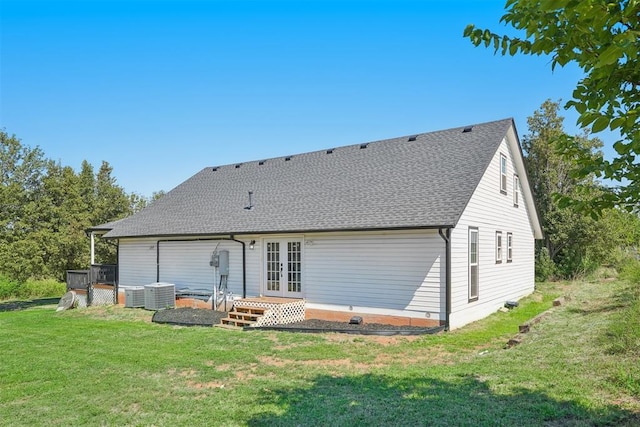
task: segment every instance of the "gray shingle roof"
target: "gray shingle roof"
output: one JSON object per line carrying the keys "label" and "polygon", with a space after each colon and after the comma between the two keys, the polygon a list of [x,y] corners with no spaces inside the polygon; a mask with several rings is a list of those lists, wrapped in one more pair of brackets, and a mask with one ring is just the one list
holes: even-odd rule
{"label": "gray shingle roof", "polygon": [[[413,228],[455,225],[509,128],[513,125],[512,118],[498,121],[474,125],[472,132],[463,132],[463,127],[421,134],[413,142],[404,137],[336,148],[330,153],[326,150],[283,157],[204,169],[138,213],[113,224],[113,229],[104,237],[113,237],[234,234],[342,230]],[[253,209],[247,210],[249,191],[253,191]]]}
{"label": "gray shingle roof", "polygon": [[106,231],[104,232],[109,231],[113,229],[122,219],[118,220],[112,221],[106,223],[90,227],[85,231]]}

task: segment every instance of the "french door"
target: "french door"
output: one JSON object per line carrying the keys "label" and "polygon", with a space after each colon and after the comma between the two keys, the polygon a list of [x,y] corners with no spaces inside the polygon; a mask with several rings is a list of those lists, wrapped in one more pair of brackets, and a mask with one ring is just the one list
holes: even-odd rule
{"label": "french door", "polygon": [[298,298],[302,297],[302,240],[298,239],[271,239],[265,241],[264,247],[265,273],[264,295],[273,296]]}

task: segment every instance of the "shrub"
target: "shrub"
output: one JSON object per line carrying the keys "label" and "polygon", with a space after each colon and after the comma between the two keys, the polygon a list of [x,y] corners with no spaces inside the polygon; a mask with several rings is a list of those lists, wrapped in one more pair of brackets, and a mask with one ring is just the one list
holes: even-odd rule
{"label": "shrub", "polygon": [[60,297],[66,292],[66,284],[53,279],[48,279],[34,280],[30,279],[21,285],[19,293],[17,296],[20,299],[32,299],[37,298]]}
{"label": "shrub", "polygon": [[17,281],[11,279],[4,275],[0,275],[0,300],[12,298],[16,296],[20,285]]}
{"label": "shrub", "polygon": [[15,280],[10,279],[4,275],[0,275],[0,300],[11,299],[29,299],[55,297],[60,297],[66,292],[66,285],[54,279],[30,279],[22,283]]}
{"label": "shrub", "polygon": [[622,262],[619,268],[620,273],[619,275],[620,279],[626,280],[633,283],[640,284],[640,260],[634,257],[629,257],[623,262]]}
{"label": "shrub", "polygon": [[535,266],[535,273],[536,281],[541,282],[547,281],[556,277],[556,268],[555,264],[551,258],[548,251],[546,247],[544,247],[539,251]]}

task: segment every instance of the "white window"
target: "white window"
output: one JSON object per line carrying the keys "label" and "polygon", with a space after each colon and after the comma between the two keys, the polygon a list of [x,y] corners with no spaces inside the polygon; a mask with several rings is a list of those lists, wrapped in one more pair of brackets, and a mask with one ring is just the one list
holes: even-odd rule
{"label": "white window", "polygon": [[474,301],[478,299],[479,277],[478,265],[479,255],[478,228],[469,228],[469,245],[468,249],[469,253],[469,302]]}
{"label": "white window", "polygon": [[512,262],[513,256],[513,237],[512,233],[507,233],[507,262]]}
{"label": "white window", "polygon": [[520,186],[519,177],[516,175],[514,175],[513,180],[513,199],[514,207],[518,207],[519,203]]}
{"label": "white window", "polygon": [[500,154],[500,192],[506,194],[507,192],[507,158],[504,154]]}
{"label": "white window", "polygon": [[502,232],[500,231],[496,231],[496,263],[501,263],[503,258],[503,251]]}

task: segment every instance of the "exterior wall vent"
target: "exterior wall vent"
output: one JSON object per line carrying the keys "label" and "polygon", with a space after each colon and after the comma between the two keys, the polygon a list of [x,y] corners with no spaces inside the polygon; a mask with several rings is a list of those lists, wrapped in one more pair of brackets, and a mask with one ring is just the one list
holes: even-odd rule
{"label": "exterior wall vent", "polygon": [[472,132],[473,126],[468,126],[463,129],[463,133],[467,133]]}

